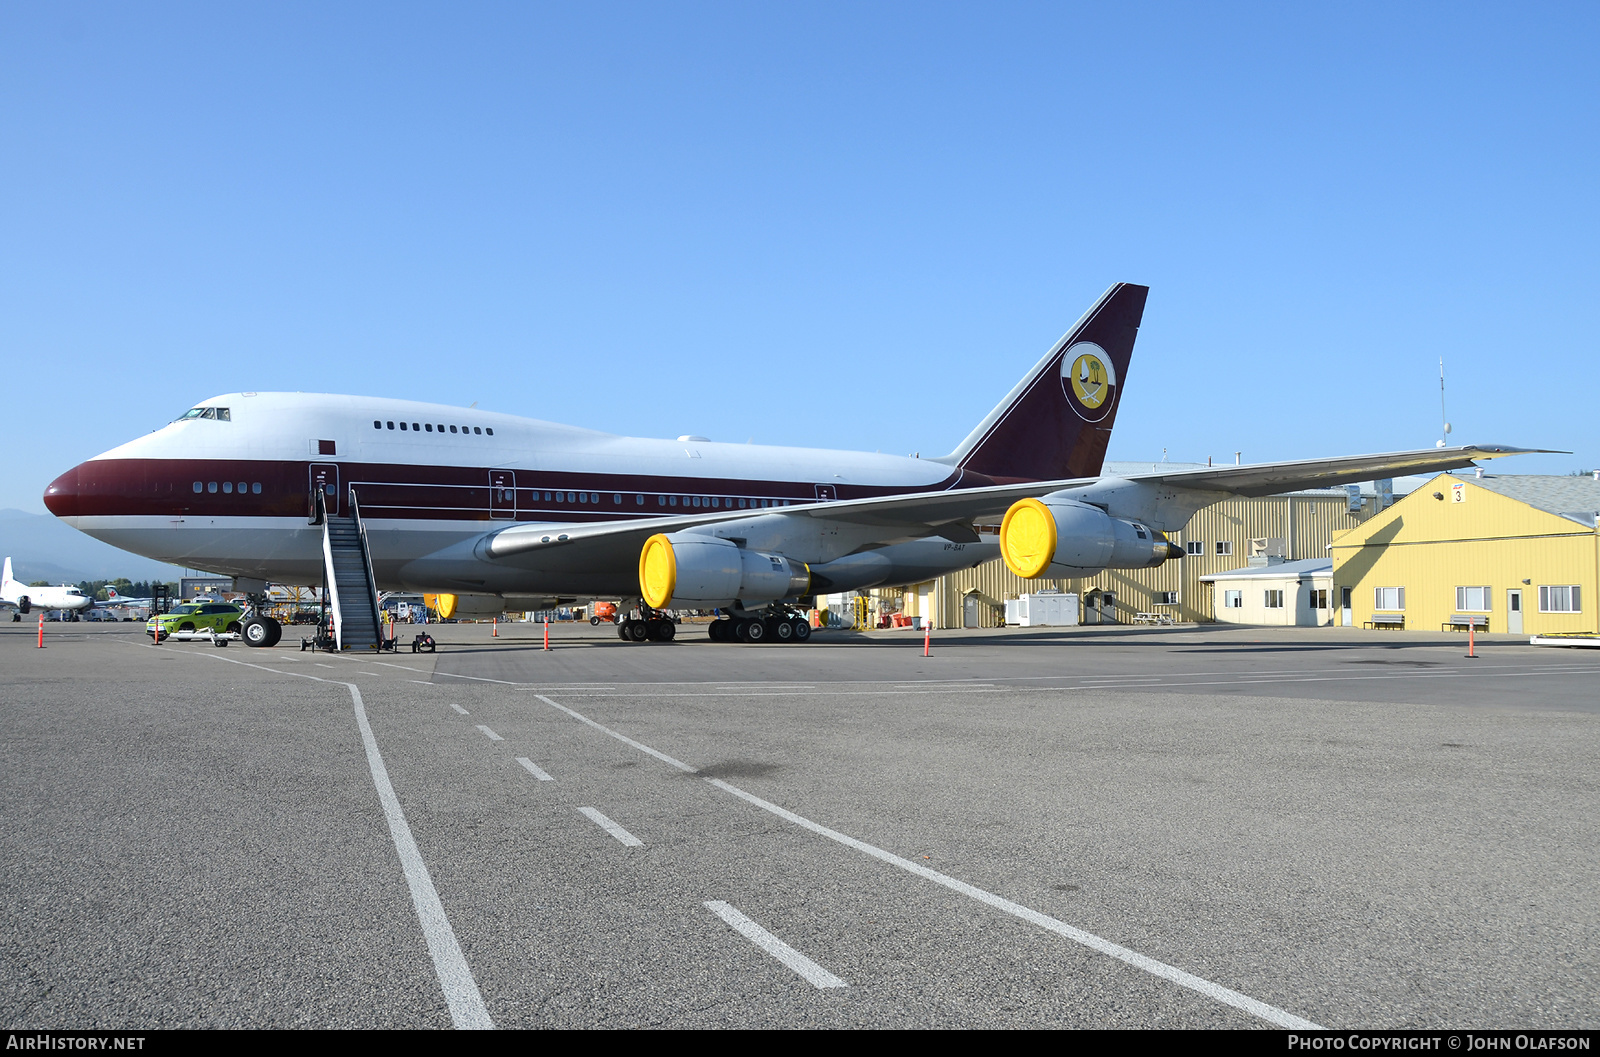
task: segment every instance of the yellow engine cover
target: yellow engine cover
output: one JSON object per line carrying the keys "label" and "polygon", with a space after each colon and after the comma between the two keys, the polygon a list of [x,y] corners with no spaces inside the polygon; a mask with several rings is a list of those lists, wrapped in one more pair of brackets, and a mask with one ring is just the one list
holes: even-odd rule
{"label": "yellow engine cover", "polygon": [[671,542],[665,534],[657,534],[648,538],[641,550],[639,569],[641,594],[646,604],[653,608],[664,608],[670,604],[677,585],[677,568],[676,559]]}
{"label": "yellow engine cover", "polygon": [[1004,517],[1000,531],[1000,545],[1003,559],[1007,567],[1019,577],[1030,579],[1037,577],[1050,565],[1055,555],[1058,541],[1056,520],[1048,507],[1036,498],[1025,498],[1013,504]]}
{"label": "yellow engine cover", "polygon": [[440,619],[450,619],[456,611],[458,599],[455,594],[424,594],[424,604],[436,613]]}

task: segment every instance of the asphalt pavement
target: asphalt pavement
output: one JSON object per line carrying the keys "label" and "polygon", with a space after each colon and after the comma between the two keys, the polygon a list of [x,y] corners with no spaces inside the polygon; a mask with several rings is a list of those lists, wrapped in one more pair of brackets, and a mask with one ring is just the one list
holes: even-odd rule
{"label": "asphalt pavement", "polygon": [[1600,1018],[1600,897],[1595,890],[1600,651],[1540,649],[1501,635],[1478,638],[1473,659],[1461,634],[1221,627],[1028,629],[936,633],[925,658],[921,632],[820,632],[810,644],[714,645],[687,623],[674,643],[621,643],[609,627],[554,624],[550,652],[533,625],[435,625],[438,653],[357,658],[299,651],[294,628],[274,650],[152,642],[126,625],[48,625],[42,651],[32,625],[0,625],[0,863],[0,1019],[11,1028],[295,1027],[1237,1027],[1592,1028]]}

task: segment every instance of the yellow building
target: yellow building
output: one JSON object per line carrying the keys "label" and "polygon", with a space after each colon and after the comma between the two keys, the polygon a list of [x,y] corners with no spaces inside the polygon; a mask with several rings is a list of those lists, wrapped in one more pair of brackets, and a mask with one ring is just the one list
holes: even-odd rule
{"label": "yellow building", "polygon": [[1600,631],[1600,534],[1595,513],[1600,510],[1600,479],[1589,477],[1443,474],[1332,542],[1333,580],[1343,610],[1340,621],[1357,627],[1386,626],[1425,630],[1462,625],[1472,616],[1480,630],[1534,635]]}

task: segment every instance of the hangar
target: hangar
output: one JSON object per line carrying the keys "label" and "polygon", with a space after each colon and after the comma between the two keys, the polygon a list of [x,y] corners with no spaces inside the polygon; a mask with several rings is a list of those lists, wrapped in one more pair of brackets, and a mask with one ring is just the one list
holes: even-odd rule
{"label": "hangar", "polygon": [[1495,475],[1478,470],[1478,476],[1440,474],[1386,510],[1339,535],[1332,543],[1333,581],[1340,603],[1340,624],[1431,630],[1474,626],[1481,630],[1534,635],[1600,631],[1600,533],[1595,512],[1600,511],[1600,473],[1580,476]]}
{"label": "hangar", "polygon": [[[1421,486],[1428,478],[1407,477],[1343,488],[1310,489],[1268,497],[1233,497],[1199,510],[1182,531],[1167,536],[1184,548],[1184,556],[1152,569],[1108,570],[1090,578],[1024,580],[996,560],[917,585],[872,591],[874,608],[881,613],[897,612],[914,617],[933,618],[935,628],[992,627],[1000,623],[1005,602],[1025,594],[1056,591],[1080,596],[1086,622],[1134,623],[1142,614],[1181,623],[1217,621],[1211,584],[1205,577],[1240,569],[1251,559],[1269,558],[1287,561],[1329,558],[1328,546],[1336,536],[1376,515],[1394,501],[1394,497]],[[1203,468],[1204,463],[1106,462],[1106,475],[1125,476],[1174,468]]]}

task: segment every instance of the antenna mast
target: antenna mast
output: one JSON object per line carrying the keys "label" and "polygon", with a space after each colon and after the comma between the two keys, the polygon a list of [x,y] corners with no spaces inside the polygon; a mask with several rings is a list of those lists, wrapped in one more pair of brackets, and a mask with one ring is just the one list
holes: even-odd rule
{"label": "antenna mast", "polygon": [[1447,418],[1445,408],[1445,379],[1442,355],[1439,360],[1441,413],[1442,431],[1441,439],[1437,442],[1437,447],[1442,448],[1447,446],[1447,439],[1452,430],[1451,425]]}

